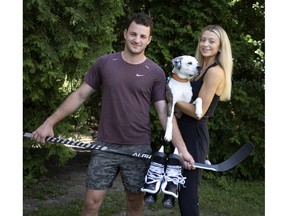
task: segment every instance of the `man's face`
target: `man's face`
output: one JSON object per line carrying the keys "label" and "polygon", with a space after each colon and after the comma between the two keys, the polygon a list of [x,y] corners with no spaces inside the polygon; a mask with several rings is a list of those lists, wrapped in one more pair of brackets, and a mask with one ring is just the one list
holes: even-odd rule
{"label": "man's face", "polygon": [[130,52],[132,54],[139,54],[144,53],[145,50],[147,46],[151,41],[152,40],[152,36],[150,36],[150,27],[147,27],[143,25],[132,22],[128,29],[127,28],[124,32],[124,37],[126,42],[125,47],[129,53]]}

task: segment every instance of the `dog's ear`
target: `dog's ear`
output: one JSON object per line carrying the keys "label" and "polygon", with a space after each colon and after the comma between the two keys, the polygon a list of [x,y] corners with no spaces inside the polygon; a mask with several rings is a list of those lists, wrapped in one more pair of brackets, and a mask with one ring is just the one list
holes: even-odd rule
{"label": "dog's ear", "polygon": [[181,62],[183,58],[184,57],[177,57],[173,59],[172,58],[172,62],[175,69],[176,68],[178,70],[182,69],[181,68]]}

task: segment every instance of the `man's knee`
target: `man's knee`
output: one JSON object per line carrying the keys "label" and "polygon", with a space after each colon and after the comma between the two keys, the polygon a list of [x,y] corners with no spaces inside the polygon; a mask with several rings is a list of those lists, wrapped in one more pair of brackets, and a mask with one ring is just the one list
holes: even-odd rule
{"label": "man's knee", "polygon": [[132,209],[138,211],[142,211],[143,206],[144,194],[145,193],[131,193],[127,192],[126,194],[126,198],[127,204],[128,209]]}
{"label": "man's knee", "polygon": [[105,191],[101,191],[89,190],[88,188],[86,195],[82,216],[87,215],[92,215],[93,212],[93,215],[98,215],[98,213],[104,199],[105,193]]}

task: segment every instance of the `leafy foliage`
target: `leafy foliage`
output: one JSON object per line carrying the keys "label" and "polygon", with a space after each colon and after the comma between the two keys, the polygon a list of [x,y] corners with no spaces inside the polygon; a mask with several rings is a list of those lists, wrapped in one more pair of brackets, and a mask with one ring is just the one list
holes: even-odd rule
{"label": "leafy foliage", "polygon": [[[243,177],[252,179],[257,178],[264,178],[264,120],[264,86],[256,82],[248,81],[243,80],[243,81],[234,82],[232,98],[230,102],[220,103],[214,118],[209,121],[210,138],[211,142],[210,149],[210,159],[212,163],[218,163],[224,160],[243,145],[244,143],[251,142],[255,145],[255,149],[249,157],[235,168],[228,173],[234,175],[232,176],[243,178]],[[251,170],[253,170],[253,174],[252,176]]]}
{"label": "leafy foliage", "polygon": [[[234,169],[224,175],[251,179],[264,177],[264,77],[264,43],[264,1],[241,0],[237,1],[229,0],[222,1],[212,0],[193,1],[189,0],[170,0],[166,1],[156,0],[97,0],[48,1],[38,0],[28,0],[23,3],[23,75],[24,131],[31,131],[40,125],[62,102],[64,98],[80,84],[85,73],[98,56],[123,49],[123,30],[126,18],[132,13],[138,11],[145,11],[153,17],[155,26],[153,34],[153,40],[147,49],[146,55],[159,64],[169,77],[172,68],[171,59],[182,54],[194,55],[197,43],[198,35],[202,28],[209,24],[219,24],[226,30],[231,41],[234,61],[232,100],[228,102],[220,102],[216,110],[215,115],[209,122],[211,146],[210,151],[210,158],[213,163],[220,162],[229,156],[244,143],[250,141],[256,146],[255,150],[250,157]],[[87,133],[90,123],[97,125],[101,102],[99,93],[92,96],[89,101],[71,116],[61,121],[55,129],[55,133],[70,137],[72,132]],[[51,156],[50,151],[54,152],[55,145],[50,145],[37,150],[33,149],[31,141],[24,140],[24,172],[25,178],[32,179],[47,172],[45,163]],[[152,141],[154,148],[163,144],[163,132],[154,109],[151,113]],[[61,150],[53,156],[63,162],[74,156]],[[61,158],[61,154],[66,155]]]}
{"label": "leafy foliage", "polygon": [[[83,0],[59,1],[26,0],[23,4],[23,75],[24,131],[29,131],[34,129],[40,125],[60,104],[67,95],[79,85],[85,73],[98,56],[108,53],[113,51],[112,43],[116,38],[113,32],[117,17],[123,13],[122,7],[123,3],[121,0],[111,1],[104,0],[90,1]],[[24,176],[32,179],[36,176],[43,175],[47,170],[44,162],[54,155],[61,164],[74,155],[67,152],[67,148],[60,148],[53,145],[37,149],[37,152],[32,147],[32,142],[24,141]],[[68,135],[77,130],[87,131],[88,129],[86,122],[90,114],[82,107],[75,114],[61,122],[55,129],[56,134]]]}

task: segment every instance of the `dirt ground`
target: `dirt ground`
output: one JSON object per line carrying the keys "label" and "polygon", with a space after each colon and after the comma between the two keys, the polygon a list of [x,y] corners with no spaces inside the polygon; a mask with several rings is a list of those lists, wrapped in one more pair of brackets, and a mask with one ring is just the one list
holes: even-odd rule
{"label": "dirt ground", "polygon": [[67,188],[67,192],[65,192],[65,195],[61,195],[55,198],[55,196],[52,198],[47,197],[38,199],[25,197],[25,192],[23,199],[23,211],[24,215],[29,215],[29,213],[41,206],[44,207],[49,207],[56,206],[61,203],[62,204],[68,203],[74,200],[79,199],[84,199],[85,193],[85,184],[86,172],[88,164],[90,157],[90,152],[86,151],[77,151],[76,155],[68,164],[52,173],[51,177],[45,178],[40,180],[40,183],[37,183],[34,189],[41,186],[41,182],[45,183],[49,182],[49,185],[70,185]]}

